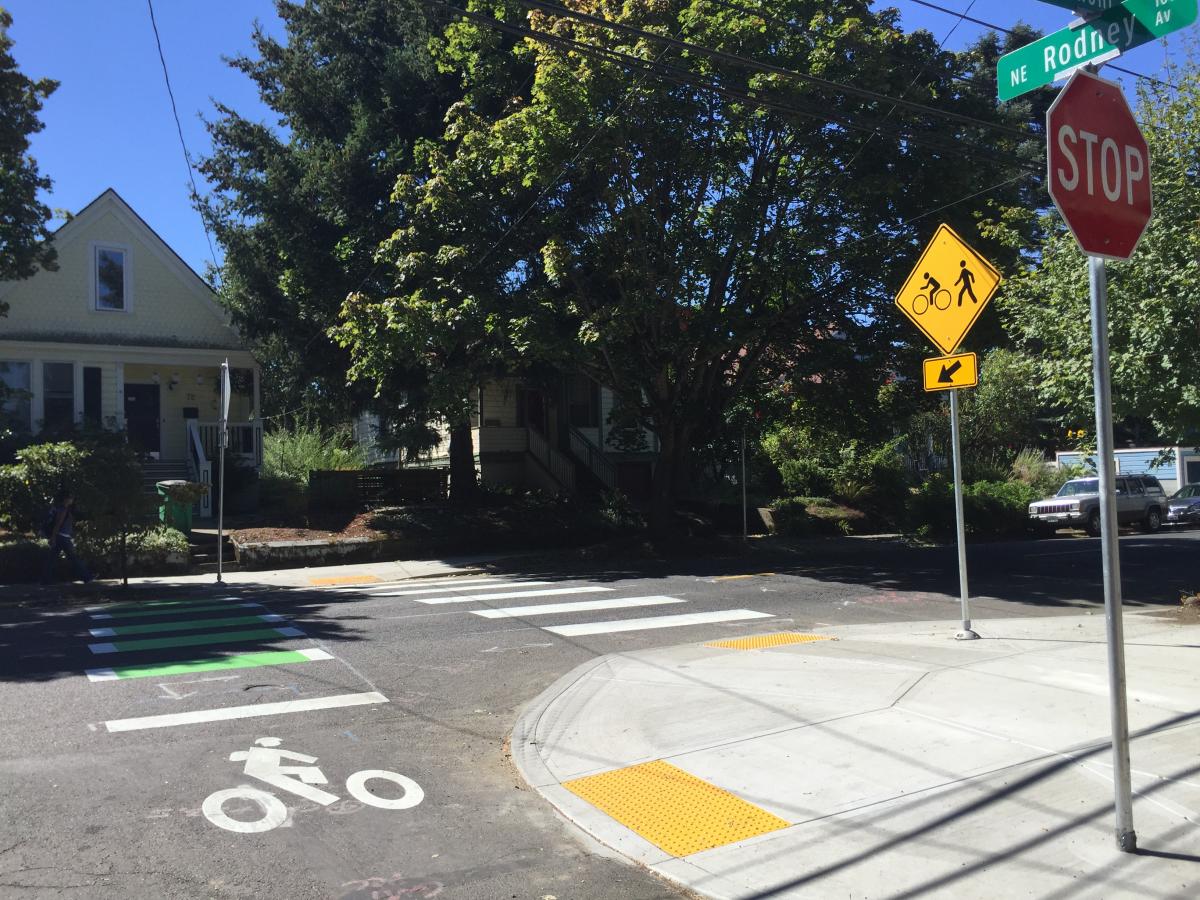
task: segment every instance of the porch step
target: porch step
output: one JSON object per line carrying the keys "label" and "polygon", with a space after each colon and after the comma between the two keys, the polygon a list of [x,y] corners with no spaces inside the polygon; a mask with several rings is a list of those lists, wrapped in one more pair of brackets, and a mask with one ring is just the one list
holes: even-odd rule
{"label": "porch step", "polygon": [[[218,567],[217,562],[213,561],[211,562],[193,563],[190,570],[195,574],[201,574],[218,573]],[[235,562],[223,562],[221,568],[221,574],[240,571],[240,565]]]}
{"label": "porch step", "polygon": [[156,485],[159,481],[172,480],[189,480],[190,476],[187,460],[151,460],[142,463],[143,485],[144,490],[149,493],[156,493]]}

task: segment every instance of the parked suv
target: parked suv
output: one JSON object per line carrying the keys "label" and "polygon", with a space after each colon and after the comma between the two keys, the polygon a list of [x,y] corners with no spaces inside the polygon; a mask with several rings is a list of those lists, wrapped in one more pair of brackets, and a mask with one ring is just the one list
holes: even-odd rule
{"label": "parked suv", "polygon": [[[1064,526],[1083,527],[1092,537],[1100,534],[1099,480],[1095,477],[1073,479],[1065,483],[1055,497],[1033,503],[1029,507],[1030,518],[1055,528]],[[1147,532],[1156,532],[1161,527],[1167,503],[1166,496],[1157,478],[1147,475],[1119,476],[1116,480],[1116,495],[1118,519],[1119,524],[1139,523]]]}

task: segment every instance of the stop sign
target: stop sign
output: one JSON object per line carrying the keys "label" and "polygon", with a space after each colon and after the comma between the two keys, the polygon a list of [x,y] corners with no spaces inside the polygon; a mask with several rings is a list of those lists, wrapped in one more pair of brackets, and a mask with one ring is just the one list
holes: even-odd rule
{"label": "stop sign", "polygon": [[1085,254],[1112,259],[1130,258],[1151,216],[1151,190],[1148,148],[1119,85],[1079,68],[1047,111],[1049,193]]}

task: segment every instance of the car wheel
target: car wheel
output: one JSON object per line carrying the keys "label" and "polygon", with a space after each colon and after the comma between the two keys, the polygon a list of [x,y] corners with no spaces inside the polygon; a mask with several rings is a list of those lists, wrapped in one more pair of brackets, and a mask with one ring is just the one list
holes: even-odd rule
{"label": "car wheel", "polygon": [[1087,533],[1093,537],[1098,537],[1101,533],[1101,515],[1098,509],[1090,514],[1087,520],[1085,528]]}
{"label": "car wheel", "polygon": [[1160,530],[1162,524],[1161,511],[1156,507],[1151,507],[1147,512],[1143,524],[1144,530],[1148,533],[1154,533]]}

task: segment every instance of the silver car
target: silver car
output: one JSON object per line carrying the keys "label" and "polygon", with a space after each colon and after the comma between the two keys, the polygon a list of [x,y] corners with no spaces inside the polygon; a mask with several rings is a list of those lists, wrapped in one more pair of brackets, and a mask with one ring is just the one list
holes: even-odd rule
{"label": "silver car", "polygon": [[1166,524],[1171,525],[1200,524],[1200,483],[1185,485],[1168,498],[1167,507]]}

